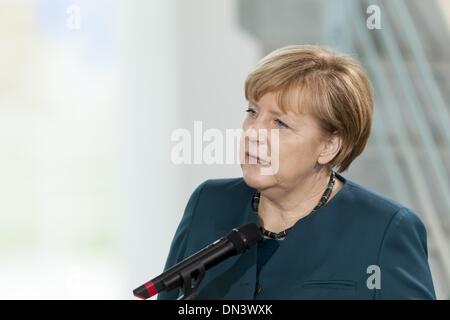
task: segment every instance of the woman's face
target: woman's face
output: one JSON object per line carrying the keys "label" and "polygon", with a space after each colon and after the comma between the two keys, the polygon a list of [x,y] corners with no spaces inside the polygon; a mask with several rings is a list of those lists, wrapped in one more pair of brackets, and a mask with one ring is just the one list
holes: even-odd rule
{"label": "woman's face", "polygon": [[[310,115],[291,112],[283,113],[276,104],[276,93],[267,93],[259,100],[257,104],[250,102],[243,125],[244,134],[241,140],[240,154],[241,164],[244,179],[249,186],[261,190],[273,187],[293,188],[306,177],[313,173],[323,150],[324,136],[317,120]],[[267,174],[268,168],[272,168],[272,174]],[[277,152],[277,143],[279,147]]]}

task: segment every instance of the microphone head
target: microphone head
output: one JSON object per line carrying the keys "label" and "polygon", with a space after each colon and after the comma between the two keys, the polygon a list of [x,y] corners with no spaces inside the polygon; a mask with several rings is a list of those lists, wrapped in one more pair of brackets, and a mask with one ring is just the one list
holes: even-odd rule
{"label": "microphone head", "polygon": [[227,237],[234,245],[236,249],[236,253],[239,254],[246,250],[250,247],[254,245],[259,241],[262,240],[263,236],[261,231],[259,227],[254,223],[248,223],[232,230],[232,231]]}
{"label": "microphone head", "polygon": [[[233,254],[240,254],[259,241],[262,240],[263,236],[259,227],[254,223],[249,223],[233,229],[227,236],[218,240],[217,242],[226,238],[233,244],[233,248],[227,245],[226,247],[222,246],[218,248],[226,255],[229,253],[223,252],[223,248]],[[165,272],[161,275],[155,278],[132,291],[134,295],[142,299],[147,299],[161,291],[166,290],[167,286],[162,279],[166,276],[168,272],[172,272],[171,276],[176,275],[180,270],[173,271],[172,270],[184,262],[181,262]],[[188,264],[183,267],[192,267],[192,263]],[[183,261],[189,261],[190,257]],[[204,249],[211,248],[209,246]],[[234,249],[234,252],[229,251]],[[220,252],[216,250],[215,253]],[[198,263],[199,261],[194,262]]]}

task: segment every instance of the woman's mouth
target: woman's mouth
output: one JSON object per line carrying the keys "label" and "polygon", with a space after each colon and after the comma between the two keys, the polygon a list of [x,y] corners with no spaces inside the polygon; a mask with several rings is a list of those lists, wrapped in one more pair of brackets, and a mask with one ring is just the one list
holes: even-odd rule
{"label": "woman's mouth", "polygon": [[270,165],[270,161],[263,159],[262,159],[257,156],[249,154],[249,152],[246,152],[246,156],[248,157],[248,164],[255,164],[266,165]]}

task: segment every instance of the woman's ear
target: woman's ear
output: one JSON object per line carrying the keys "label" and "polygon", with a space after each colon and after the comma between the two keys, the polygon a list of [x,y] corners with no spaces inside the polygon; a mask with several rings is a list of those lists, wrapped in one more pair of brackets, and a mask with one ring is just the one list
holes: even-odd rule
{"label": "woman's ear", "polygon": [[335,132],[329,136],[323,143],[322,147],[322,151],[320,152],[318,160],[317,160],[320,165],[325,165],[332,161],[336,155],[337,155],[341,148],[342,142],[342,138],[337,134],[339,133]]}

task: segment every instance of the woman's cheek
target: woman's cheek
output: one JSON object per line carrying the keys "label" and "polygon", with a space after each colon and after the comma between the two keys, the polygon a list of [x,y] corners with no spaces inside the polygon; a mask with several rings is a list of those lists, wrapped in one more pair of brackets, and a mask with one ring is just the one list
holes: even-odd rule
{"label": "woman's cheek", "polygon": [[297,168],[297,167],[301,167],[305,160],[304,150],[303,146],[296,141],[288,141],[288,142],[281,140],[279,146],[278,154],[279,160],[279,168],[280,172],[284,172],[286,170],[291,171]]}
{"label": "woman's cheek", "polygon": [[243,130],[247,130],[249,128],[251,119],[250,120],[249,116],[246,116],[244,119],[243,124],[242,126]]}

